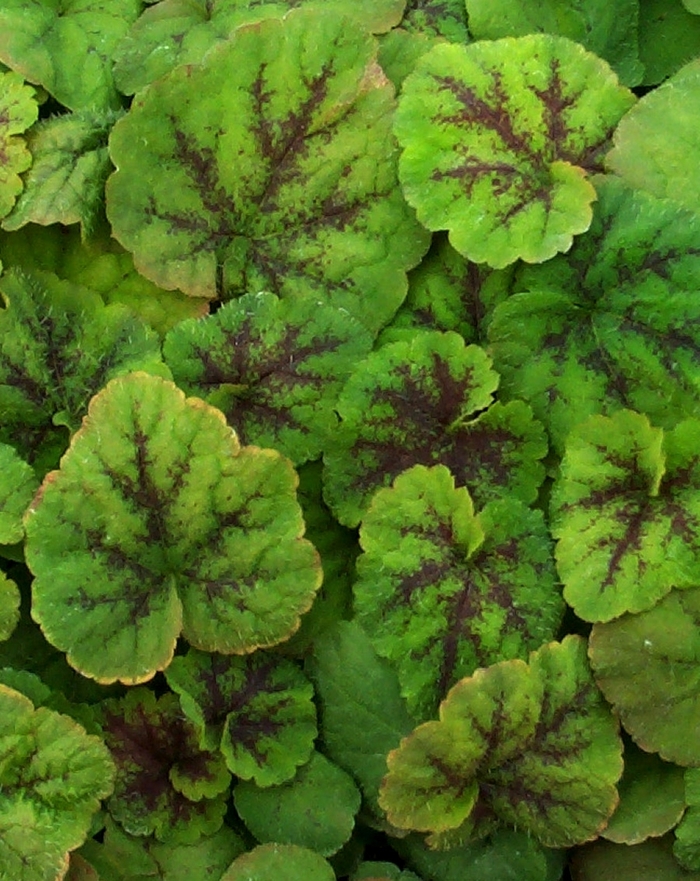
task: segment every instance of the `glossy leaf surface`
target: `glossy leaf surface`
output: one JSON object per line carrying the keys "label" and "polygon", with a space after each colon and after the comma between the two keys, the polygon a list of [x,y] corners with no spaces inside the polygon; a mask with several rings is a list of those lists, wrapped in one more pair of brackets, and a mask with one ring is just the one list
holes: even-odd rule
{"label": "glossy leaf surface", "polygon": [[37,120],[38,108],[33,89],[25,84],[20,76],[13,72],[0,72],[0,160],[0,218],[4,217],[12,208],[23,187],[23,182],[19,175],[31,166],[32,156],[22,135]]}

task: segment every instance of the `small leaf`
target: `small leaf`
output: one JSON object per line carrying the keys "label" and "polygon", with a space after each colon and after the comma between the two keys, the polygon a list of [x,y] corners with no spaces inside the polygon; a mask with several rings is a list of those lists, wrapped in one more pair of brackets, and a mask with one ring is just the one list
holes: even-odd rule
{"label": "small leaf", "polygon": [[517,500],[492,501],[476,516],[467,489],[455,489],[453,478],[445,466],[415,466],[397,477],[392,487],[377,492],[361,527],[360,542],[364,552],[357,561],[357,579],[354,588],[356,618],[370,636],[376,651],[396,666],[409,709],[420,720],[433,716],[449,688],[459,679],[500,660],[521,657],[555,637],[564,612],[557,581],[552,548],[541,513],[529,510]]}
{"label": "small leaf", "polygon": [[443,38],[456,43],[467,43],[471,37],[467,25],[467,16],[463,0],[408,0],[400,26],[410,32],[430,35]]}
{"label": "small leaf", "polygon": [[23,540],[24,534],[22,518],[33,498],[39,483],[34,470],[24,461],[13,447],[0,443],[0,544],[14,544]]}
{"label": "small leaf", "polygon": [[626,612],[639,612],[650,608],[675,587],[692,587],[700,581],[700,460],[696,440],[700,427],[699,420],[685,420],[671,433],[652,427],[646,417],[625,409],[610,417],[592,416],[570,435],[559,475],[551,492],[552,534],[557,540],[555,555],[567,602],[586,621],[608,621]]}
{"label": "small leaf", "polygon": [[282,878],[286,881],[335,881],[335,875],[329,863],[320,855],[310,850],[296,845],[282,844],[263,844],[237,858],[222,876],[220,881],[278,881]]}
{"label": "small leaf", "polygon": [[242,654],[283,641],[298,628],[300,615],[309,608],[322,577],[316,549],[303,538],[304,524],[295,493],[297,479],[290,462],[274,451],[240,446],[221,413],[197,398],[187,398],[172,383],[140,372],[111,381],[91,402],[89,412],[57,471],[48,475],[26,518],[28,564],[34,573],[32,613],[50,642],[68,654],[69,663],[99,682],[144,682],[170,663],[179,634],[201,650]]}
{"label": "small leaf", "polygon": [[280,19],[238,29],[230,40],[213,49],[198,67],[181,66],[137,95],[128,114],[113,127],[109,149],[117,170],[107,182],[107,212],[115,237],[134,254],[136,269],[166,289],[178,288],[192,296],[229,299],[246,292],[272,291],[281,297],[313,296],[345,309],[376,332],[392,315],[404,297],[407,285],[405,272],[419,261],[427,247],[427,236],[402,198],[396,176],[396,158],[390,130],[394,91],[376,64],[376,42],[367,34],[325,8],[323,12],[299,9]]}
{"label": "small leaf", "polygon": [[294,779],[280,786],[260,788],[253,783],[239,782],[233,793],[236,810],[258,842],[265,843],[295,844],[315,851],[326,858],[337,852],[350,837],[361,800],[360,792],[349,775],[318,752],[314,752],[309,762],[299,769]]}
{"label": "small leaf", "polygon": [[260,787],[279,784],[293,777],[298,767],[308,761],[317,732],[312,686],[296,664],[261,651],[246,657],[227,657],[190,650],[187,655],[175,657],[166,674],[168,684],[179,696],[184,713],[196,728],[201,747],[211,750],[221,749],[230,771],[241,779],[255,781]]}
{"label": "small leaf", "polygon": [[33,89],[25,84],[20,76],[13,72],[0,72],[0,219],[8,214],[22,190],[23,182],[19,175],[30,167],[33,157],[27,148],[22,134],[36,122],[38,115],[38,107]]}
{"label": "small leaf", "polygon": [[652,608],[639,614],[628,614],[608,623],[594,625],[590,639],[589,655],[597,683],[620,717],[623,725],[642,749],[659,753],[662,758],[684,766],[700,764],[700,743],[687,733],[700,723],[700,600],[700,587],[681,591],[673,590]]}
{"label": "small leaf", "polygon": [[398,171],[406,199],[417,211],[418,219],[431,230],[449,229],[451,244],[468,259],[500,269],[520,258],[528,262],[542,262],[570,248],[574,237],[590,227],[595,191],[586,174],[597,169],[613,128],[635,101],[634,95],[621,86],[606,63],[566,38],[541,34],[491,41],[479,41],[468,46],[440,44],[421,58],[414,73],[405,81],[393,129],[403,149]]}
{"label": "small leaf", "polygon": [[312,298],[281,300],[271,293],[248,294],[225,305],[209,318],[181,323],[169,333],[164,343],[164,356],[176,382],[186,393],[199,395],[222,411],[242,442],[273,447],[297,464],[319,458],[329,434],[337,424],[334,408],[339,391],[355,363],[371,350],[372,338],[365,328],[344,311]]}
{"label": "small leaf", "polygon": [[105,701],[102,705],[102,725],[105,741],[113,757],[117,770],[114,792],[107,803],[109,812],[129,833],[140,836],[154,834],[158,840],[192,844],[203,834],[211,835],[221,828],[230,778],[221,756],[200,750],[196,730],[182,715],[176,694],[167,694],[158,699],[146,688],[134,688],[122,699]]}
{"label": "small leaf", "polygon": [[68,852],[74,850],[87,838],[93,814],[99,809],[100,801],[111,793],[114,781],[114,766],[106,748],[99,738],[86,734],[83,728],[67,717],[42,707],[35,710],[30,700],[0,683],[0,877],[20,881],[43,881],[64,876],[68,866]]}
{"label": "small leaf", "polygon": [[9,639],[14,631],[20,619],[20,594],[17,586],[14,581],[8,578],[4,572],[0,571],[0,643]]}

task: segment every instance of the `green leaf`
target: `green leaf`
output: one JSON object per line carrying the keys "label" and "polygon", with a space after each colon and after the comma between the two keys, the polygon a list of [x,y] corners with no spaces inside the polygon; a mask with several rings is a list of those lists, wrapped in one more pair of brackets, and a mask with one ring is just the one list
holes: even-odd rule
{"label": "green leaf", "polygon": [[614,126],[635,101],[633,94],[620,85],[607,64],[568,39],[544,34],[462,45],[440,44],[421,58],[414,73],[406,80],[393,127],[403,150],[400,162],[400,178],[407,201],[416,209],[419,220],[431,230],[449,229],[451,244],[468,259],[500,269],[520,258],[530,262],[542,262],[570,248],[574,236],[590,228],[595,191],[586,174],[597,169]]}
{"label": "green leaf", "polygon": [[26,145],[23,133],[36,122],[38,115],[38,107],[33,89],[25,84],[20,76],[13,72],[0,72],[0,218],[4,217],[12,208],[24,185],[19,175],[31,166],[32,156]]}
{"label": "green leaf", "polygon": [[427,237],[404,202],[396,180],[396,159],[390,130],[394,91],[375,63],[376,45],[371,37],[335,14],[295,10],[281,21],[271,20],[237,30],[229,41],[211,51],[199,67],[180,67],[136,96],[129,113],[113,127],[109,149],[117,170],[107,183],[107,212],[116,238],[134,254],[136,269],[163,287],[210,299],[269,289],[284,298],[310,295],[348,310],[376,332],[391,316],[406,294],[406,270],[416,264],[427,248]]}
{"label": "green leaf", "polygon": [[104,745],[97,737],[87,735],[82,727],[67,717],[42,707],[35,710],[30,700],[12,689],[0,684],[0,877],[20,881],[43,881],[63,877],[68,865],[68,852],[78,847],[87,837],[93,814],[99,809],[100,801],[111,793],[114,781],[114,766]]}
{"label": "green leaf", "polygon": [[671,199],[686,209],[697,213],[700,200],[700,187],[694,172],[700,160],[700,150],[693,123],[700,112],[700,59],[685,66],[670,79],[646,95],[621,121],[613,136],[613,148],[605,158],[606,168],[622,177],[631,187],[643,190],[659,197]]}
{"label": "green leaf", "polygon": [[37,124],[27,136],[27,145],[33,157],[32,167],[24,177],[24,189],[9,217],[5,218],[2,225],[5,230],[15,230],[30,222],[46,225],[54,223],[70,224],[80,222],[83,234],[90,234],[96,227],[104,202],[104,184],[112,168],[107,147],[108,135],[113,124],[123,111],[92,112],[84,111],[50,118]]}
{"label": "green leaf", "polygon": [[219,881],[278,881],[282,878],[286,881],[335,881],[336,876],[328,862],[320,855],[310,850],[296,845],[282,844],[263,844],[237,858],[223,875]]}
{"label": "green leaf", "polygon": [[15,544],[24,538],[24,529],[22,518],[39,486],[39,482],[32,467],[26,463],[12,446],[0,443],[0,544]]}
{"label": "green leaf", "polygon": [[57,472],[50,473],[26,517],[26,560],[36,576],[33,585],[33,616],[50,642],[68,654],[69,664],[101,682],[142,683],[170,664],[178,635],[202,650],[242,654],[283,641],[299,626],[299,616],[310,607],[322,576],[314,547],[302,538],[304,525],[295,492],[297,479],[290,462],[274,451],[240,446],[221,413],[199,399],[188,398],[170,382],[139,372],[112,381],[91,401],[89,413]]}
{"label": "green leaf", "polygon": [[337,518],[345,525],[357,526],[377,489],[389,485],[398,474],[415,464],[443,464],[449,467],[458,485],[467,485],[477,505],[507,495],[531,504],[545,473],[540,462],[547,450],[543,431],[522,401],[490,406],[499,380],[486,353],[476,345],[466,346],[458,333],[416,332],[411,341],[393,342],[370,354],[352,373],[335,407],[342,420],[324,455],[325,498]]}
{"label": "green leaf", "polygon": [[626,612],[639,612],[652,607],[674,587],[689,588],[700,582],[700,459],[696,439],[700,430],[700,420],[686,420],[669,433],[651,426],[647,417],[625,409],[610,417],[592,416],[570,435],[560,473],[553,487],[551,499],[552,534],[556,541],[557,568],[564,586],[564,597],[583,620],[606,622]]}
{"label": "green leaf", "polygon": [[164,343],[164,356],[176,382],[186,393],[200,396],[222,411],[242,442],[275,448],[297,465],[320,457],[327,438],[337,423],[334,407],[341,388],[356,362],[364,357],[372,348],[372,338],[366,329],[346,312],[314,298],[281,300],[272,293],[247,294],[225,305],[209,318],[181,323],[169,333]]}
{"label": "green leaf", "polygon": [[477,672],[453,687],[440,707],[440,720],[420,724],[388,757],[389,772],[380,790],[380,805],[387,811],[390,822],[401,828],[440,833],[462,827],[478,836],[490,831],[497,819],[529,832],[547,847],[567,847],[593,838],[605,824],[618,801],[615,785],[622,771],[621,746],[615,723],[595,686],[586,663],[584,640],[570,635],[561,643],[551,643],[532,653],[528,665],[519,660],[504,661]]}
{"label": "green leaf", "polygon": [[631,845],[637,844],[651,837],[661,836],[677,825],[686,809],[683,768],[662,761],[655,755],[644,752],[630,744],[626,744],[624,755],[624,772],[619,784],[620,802],[601,835],[609,841]]}
{"label": "green leaf", "polygon": [[468,43],[470,35],[467,25],[467,17],[464,0],[408,0],[400,26],[410,32],[440,37],[456,43]]}
{"label": "green leaf", "polygon": [[655,881],[700,881],[700,872],[687,873],[674,858],[672,850],[672,836],[666,838],[650,840],[634,846],[614,844],[606,841],[600,841],[575,851],[572,858],[571,868],[573,881]]}
{"label": "green leaf", "polygon": [[685,800],[688,808],[681,822],[675,831],[676,840],[673,849],[674,855],[685,869],[699,871],[700,865],[700,770],[696,768],[690,768],[685,771]]}
{"label": "green leaf", "polygon": [[642,749],[659,753],[662,758],[684,766],[700,764],[700,745],[696,738],[687,735],[700,721],[700,666],[698,660],[700,649],[700,587],[682,591],[672,591],[652,608],[639,614],[628,614],[608,623],[595,625],[591,633],[589,655],[598,685],[619,715],[623,725]]}
{"label": "green leaf", "polygon": [[497,306],[489,330],[495,368],[502,374],[502,396],[526,400],[547,427],[556,450],[562,453],[567,433],[591,414],[613,412],[623,406],[641,411],[662,427],[672,427],[682,416],[698,414],[700,394],[700,303],[695,295],[700,264],[700,223],[698,217],[646,194],[633,191],[615,178],[596,178],[600,198],[590,232],[577,241],[566,256],[558,256],[543,266],[523,268],[512,285],[519,293]]}
{"label": "green leaf", "polygon": [[420,877],[409,871],[402,871],[398,867],[391,863],[370,861],[361,863],[351,877],[349,881],[421,881]]}
{"label": "green leaf", "polygon": [[629,86],[637,85],[643,77],[644,69],[639,59],[637,32],[639,13],[639,0],[578,0],[564,5],[556,0],[520,0],[516,3],[508,0],[466,0],[470,31],[475,40],[492,40],[504,37],[515,37],[542,32],[569,38],[607,61],[616,72],[621,82]]}
{"label": "green leaf", "polygon": [[229,770],[241,779],[254,781],[261,786],[279,784],[293,777],[298,767],[309,759],[317,732],[316,715],[311,684],[294,662],[260,651],[246,657],[227,657],[190,650],[187,655],[175,657],[166,674],[168,684],[179,696],[184,713],[196,728],[202,748],[222,751]]}
{"label": "green leaf", "polygon": [[691,59],[697,57],[700,52],[700,19],[690,13],[679,0],[644,0],[640,5],[639,34],[640,56],[645,68],[644,85],[655,85],[674,74]]}
{"label": "green leaf", "polygon": [[233,789],[234,804],[239,815],[259,843],[295,844],[315,851],[326,858],[337,852],[350,837],[361,800],[360,792],[349,775],[318,752],[314,752],[309,762],[299,769],[294,779],[282,785],[262,789],[253,783],[241,782]]}
{"label": "green leaf", "polygon": [[386,770],[386,756],[412,728],[414,724],[401,697],[396,673],[387,663],[376,655],[367,636],[355,622],[338,622],[335,627],[330,628],[316,641],[310,667],[310,673],[315,683],[319,702],[320,728],[324,750],[333,761],[350,774],[358,783],[370,807],[376,812],[379,785]]}
{"label": "green leaf", "polygon": [[102,726],[105,742],[111,753],[117,769],[114,791],[106,804],[110,814],[130,834],[141,836],[153,834],[159,840],[193,845],[200,836],[214,834],[222,825],[230,778],[221,755],[200,750],[196,729],[182,716],[177,695],[166,694],[159,698],[146,688],[134,688],[122,699],[105,701],[102,706]]}
{"label": "green leaf", "polygon": [[444,465],[429,469],[418,465],[398,476],[392,487],[377,492],[361,526],[360,542],[364,552],[358,559],[354,598],[355,617],[368,633],[378,654],[391,660],[398,670],[403,694],[412,713],[421,721],[435,714],[439,703],[455,681],[497,661],[518,657],[526,658],[530,651],[555,637],[564,611],[554,564],[553,549],[541,512],[532,511],[516,500],[493,501],[476,515],[467,489],[455,489],[453,477]]}
{"label": "green leaf", "polygon": [[0,60],[21,74],[27,81],[40,84],[59,102],[72,110],[118,108],[121,101],[111,78],[112,53],[132,22],[136,20],[140,9],[138,0],[55,0],[4,0],[0,9]]}
{"label": "green leaf", "polygon": [[0,406],[3,411],[0,439],[18,448],[39,473],[55,466],[68,441],[68,435],[63,426],[74,432],[79,426],[90,399],[109,379],[132,370],[168,372],[161,361],[159,340],[155,334],[122,305],[105,306],[101,298],[91,290],[60,279],[52,273],[11,269],[0,278],[0,291],[7,307],[0,313]]}
{"label": "green leaf", "polygon": [[180,65],[200,63],[209,49],[231,37],[237,28],[272,18],[280,18],[294,8],[308,6],[317,10],[329,10],[335,17],[349,16],[356,19],[355,25],[374,33],[383,32],[397,24],[403,11],[405,0],[311,0],[224,0],[164,0],[144,11],[121,42],[115,54],[114,79],[122,92],[132,94]]}
{"label": "green leaf", "polygon": [[5,573],[0,571],[0,643],[9,639],[14,631],[20,619],[20,595],[19,590],[15,582],[8,578]]}

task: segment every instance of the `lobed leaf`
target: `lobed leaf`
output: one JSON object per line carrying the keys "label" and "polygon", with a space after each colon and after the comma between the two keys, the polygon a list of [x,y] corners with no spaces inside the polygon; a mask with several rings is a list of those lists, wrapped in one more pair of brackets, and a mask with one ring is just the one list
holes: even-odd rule
{"label": "lobed leaf", "polygon": [[356,363],[370,351],[373,341],[366,329],[346,312],[314,298],[282,300],[272,293],[247,294],[227,304],[207,319],[182,322],[168,334],[164,342],[164,356],[176,382],[186,393],[199,395],[222,411],[242,442],[275,448],[297,465],[320,457],[328,436],[337,423],[334,407],[342,385]]}
{"label": "lobed leaf", "polygon": [[335,881],[335,874],[329,863],[320,855],[309,849],[289,844],[262,844],[237,858],[222,876],[220,881],[276,881],[282,877],[287,881]]}
{"label": "lobed leaf", "polygon": [[598,169],[612,129],[635,101],[634,95],[621,85],[606,63],[566,38],[543,34],[491,41],[482,40],[467,46],[440,44],[421,58],[414,73],[405,81],[393,128],[403,149],[398,172],[407,201],[416,209],[419,220],[431,230],[448,229],[451,244],[468,259],[500,269],[520,258],[528,262],[542,262],[571,247],[574,236],[586,231],[591,223],[595,191],[586,174]]}
{"label": "lobed leaf", "polygon": [[542,515],[514,499],[490,502],[476,515],[467,489],[455,489],[453,477],[444,465],[429,469],[418,465],[399,475],[391,488],[378,490],[362,523],[359,539],[364,552],[358,559],[354,596],[355,617],[369,635],[378,654],[391,660],[399,672],[403,694],[412,713],[421,720],[434,715],[438,705],[456,681],[498,661],[523,656],[555,637],[563,614],[563,603],[558,586],[552,549]]}
{"label": "lobed leaf", "polygon": [[13,447],[6,444],[0,444],[0,544],[14,544],[23,540],[24,534],[22,518],[33,498],[38,487],[39,483],[33,468],[24,461]]}
{"label": "lobed leaf", "polygon": [[564,597],[583,620],[606,622],[627,612],[639,612],[652,607],[674,587],[685,588],[697,585],[700,578],[700,494],[700,460],[695,439],[700,428],[698,420],[686,420],[669,433],[651,426],[646,416],[624,409],[611,417],[593,416],[570,435],[561,471],[551,492],[552,534],[557,541],[555,552],[558,572],[564,585]]}
{"label": "lobed leaf", "polygon": [[225,657],[191,650],[184,656],[176,656],[166,673],[168,684],[179,696],[183,711],[197,731],[200,745],[209,750],[221,750],[229,770],[239,778],[253,781],[260,786],[271,786],[290,780],[311,755],[317,731],[312,685],[294,662],[263,652],[256,652],[246,657]]}
{"label": "lobed leaf", "polygon": [[50,643],[68,653],[68,661],[85,675],[102,682],[142,683],[170,664],[178,635],[202,650],[242,654],[283,641],[299,627],[299,616],[309,608],[322,578],[317,552],[303,537],[304,525],[295,492],[297,479],[290,462],[274,451],[240,446],[221,413],[197,398],[188,398],[170,382],[140,372],[111,381],[91,402],[88,414],[57,471],[48,475],[26,517],[26,561],[34,573],[32,614]]}
{"label": "lobed leaf", "polygon": [[8,214],[14,204],[24,185],[19,175],[28,169],[32,162],[32,154],[27,148],[25,138],[21,136],[36,122],[38,115],[38,108],[34,90],[23,82],[22,77],[13,72],[0,72],[0,219]]}
{"label": "lobed leaf", "polygon": [[356,526],[364,515],[375,492],[413,464],[444,464],[450,469],[458,486],[466,485],[478,505],[509,494],[529,504],[534,500],[545,473],[540,461],[547,451],[541,426],[532,419],[529,408],[520,402],[491,406],[499,377],[492,369],[490,359],[478,345],[466,346],[458,333],[416,332],[412,340],[387,344],[360,363],[348,380],[335,406],[341,421],[324,454],[324,497],[338,519],[345,525]]}
{"label": "lobed leaf", "polygon": [[[312,296],[348,310],[375,332],[389,319],[406,294],[406,270],[416,264],[427,247],[427,237],[405,204],[398,187],[390,125],[394,104],[393,90],[375,62],[376,45],[370,36],[329,12],[295,10],[281,21],[269,20],[237,30],[230,40],[210,52],[199,67],[182,66],[137,95],[128,114],[113,127],[109,149],[117,170],[107,182],[107,212],[115,237],[134,254],[136,269],[166,289],[178,288],[192,296],[228,298],[250,291],[270,290],[282,297]],[[132,146],[136,141],[144,146],[136,154]]]}

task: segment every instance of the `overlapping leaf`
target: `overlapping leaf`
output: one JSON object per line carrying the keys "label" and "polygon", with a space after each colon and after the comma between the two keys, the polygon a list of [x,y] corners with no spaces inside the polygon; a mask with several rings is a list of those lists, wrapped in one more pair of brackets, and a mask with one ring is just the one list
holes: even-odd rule
{"label": "overlapping leaf", "polygon": [[168,683],[179,695],[183,710],[198,732],[200,743],[209,750],[221,749],[229,770],[241,779],[254,781],[262,787],[279,784],[293,777],[298,767],[309,759],[317,732],[312,685],[294,662],[258,651],[247,657],[227,657],[190,650],[187,656],[175,658],[166,673]]}
{"label": "overlapping leaf", "polygon": [[614,178],[596,178],[599,200],[590,232],[577,241],[566,256],[558,256],[543,266],[522,268],[513,289],[523,291],[496,307],[489,331],[495,367],[502,375],[502,394],[529,401],[537,417],[546,424],[556,450],[561,451],[568,432],[589,415],[627,407],[646,413],[658,425],[671,427],[682,417],[700,412],[700,301],[696,295],[700,261],[700,218],[669,203],[632,190]]}
{"label": "overlapping leaf", "polygon": [[21,541],[24,535],[22,518],[38,487],[39,482],[31,466],[26,463],[12,446],[0,443],[0,544],[14,544]]}
{"label": "overlapping leaf", "polygon": [[453,477],[443,465],[430,469],[418,465],[399,476],[392,487],[378,491],[361,526],[360,542],[364,552],[357,561],[357,580],[354,586],[355,616],[369,635],[379,655],[389,658],[398,669],[404,695],[413,714],[421,720],[432,716],[449,689],[459,679],[500,660],[523,656],[555,637],[564,610],[558,586],[551,543],[542,515],[514,499],[491,502],[476,516],[467,489],[455,489]]}
{"label": "overlapping leaf", "polygon": [[12,689],[0,684],[0,877],[20,881],[44,881],[63,878],[68,866],[68,852],[79,846],[87,837],[93,814],[99,809],[100,801],[111,793],[114,781],[114,766],[104,745],[97,737],[87,735],[73,720],[45,708],[35,709],[30,700]]}
{"label": "overlapping leaf", "polygon": [[700,59],[687,65],[659,87],[648,94],[626,115],[614,133],[613,146],[605,161],[607,168],[620,176],[632,187],[644,190],[656,196],[671,199],[690,211],[698,212],[700,200],[700,186],[694,173],[700,161],[700,148],[694,124],[700,112]]}
{"label": "overlapping leaf", "polygon": [[458,333],[416,332],[411,341],[400,341],[384,346],[358,365],[345,386],[336,406],[342,422],[329,443],[324,458],[325,498],[341,523],[355,527],[363,516],[375,491],[414,464],[443,464],[449,467],[458,486],[466,485],[478,505],[507,494],[531,504],[545,473],[540,461],[548,450],[541,425],[532,419],[531,410],[521,402],[491,404],[499,380],[484,349],[466,345]]}
{"label": "overlapping leaf", "polygon": [[193,844],[201,835],[214,833],[222,826],[230,777],[221,755],[200,750],[196,729],[182,715],[177,695],[167,694],[159,698],[145,688],[129,690],[124,699],[105,701],[102,710],[102,726],[104,738],[116,765],[115,790],[106,804],[110,813],[130,834],[142,836],[154,834],[157,840]]}
{"label": "overlapping leaf", "polygon": [[128,114],[113,128],[109,149],[117,170],[107,183],[107,213],[117,239],[132,252],[138,270],[161,286],[211,298],[267,289],[285,297],[309,294],[347,309],[375,331],[389,319],[407,292],[405,271],[415,265],[427,248],[427,237],[404,202],[396,180],[396,160],[390,129],[394,91],[376,64],[374,39],[331,11],[295,10],[281,21],[271,20],[237,30],[230,40],[210,52],[200,67],[180,67],[137,96]]}
{"label": "overlapping leaf", "polygon": [[611,417],[593,416],[570,435],[561,469],[552,492],[552,534],[557,540],[556,552],[557,566],[564,588],[564,597],[580,617],[588,621],[608,621],[626,612],[637,612],[651,608],[674,587],[686,588],[700,584],[700,452],[697,446],[700,420],[686,420],[669,433],[653,427],[645,416],[624,409]]}
{"label": "overlapping leaf", "polygon": [[243,25],[281,17],[291,9],[303,6],[327,10],[336,16],[350,16],[356,20],[355,25],[378,34],[399,23],[406,0],[294,0],[170,0],[163,0],[150,8],[145,10],[121,42],[115,54],[114,78],[119,88],[126,94],[132,94],[180,65],[200,63],[209,49],[230,37],[235,29]]}
{"label": "overlapping leaf", "polygon": [[684,766],[700,764],[700,746],[696,738],[687,736],[700,722],[700,628],[700,587],[682,591],[673,590],[653,608],[639,614],[627,614],[614,621],[594,626],[590,639],[590,661],[599,686],[620,717],[624,727],[644,750],[658,752],[662,758]]}
{"label": "overlapping leaf", "polygon": [[17,585],[0,570],[0,642],[3,642],[10,638],[16,627],[19,620],[20,594]]}
{"label": "overlapping leaf", "polygon": [[19,175],[28,169],[32,162],[32,156],[26,145],[23,133],[35,123],[38,116],[38,106],[34,96],[34,90],[23,83],[22,79],[16,72],[0,72],[0,218],[4,217],[12,208],[23,187],[23,182]]}
{"label": "overlapping leaf", "polygon": [[5,273],[0,281],[0,292],[7,306],[0,314],[0,407],[3,412],[0,436],[3,442],[13,445],[40,471],[55,466],[68,441],[68,431],[77,430],[91,397],[111,378],[131,370],[140,369],[164,373],[168,370],[162,365],[158,336],[120,305],[105,306],[101,298],[89,289],[61,280],[52,273],[13,269]]}
{"label": "overlapping leaf", "polygon": [[341,387],[355,364],[371,350],[372,339],[367,330],[346,312],[312,298],[281,300],[272,293],[247,294],[227,304],[206,320],[183,322],[172,330],[164,342],[164,356],[176,382],[186,393],[201,396],[222,411],[242,442],[274,447],[297,464],[320,457],[329,434],[337,423],[334,407]]}
{"label": "overlapping leaf", "polygon": [[617,73],[622,83],[632,87],[640,82],[644,71],[640,61],[637,35],[639,8],[639,0],[588,0],[563,5],[556,0],[475,0],[466,0],[471,35],[477,40],[491,40],[503,37],[515,37],[542,32],[561,35],[581,44],[590,51],[605,59]]}
{"label": "overlapping leaf", "polygon": [[539,263],[570,247],[574,236],[590,228],[595,191],[586,174],[598,168],[612,130],[636,98],[620,84],[605,62],[564,37],[539,34],[492,41],[482,40],[465,47],[452,44],[438,45],[421,58],[414,73],[405,81],[394,127],[403,151],[400,162],[400,178],[407,201],[416,208],[419,219],[431,230],[448,229],[452,245],[467,258],[500,269],[520,258]]}
{"label": "overlapping leaf", "polygon": [[306,848],[289,844],[263,844],[242,855],[235,860],[221,878],[220,881],[276,881],[283,877],[287,881],[335,881],[336,876],[330,864],[319,854]]}
{"label": "overlapping leaf", "polygon": [[615,785],[622,771],[621,746],[615,723],[593,681],[586,663],[584,640],[570,635],[560,644],[550,643],[531,655],[529,665],[519,660],[504,661],[478,672],[454,686],[440,708],[440,721],[423,723],[388,756],[389,772],[381,788],[380,803],[387,811],[389,820],[399,827],[439,833],[463,827],[477,835],[489,830],[498,819],[528,831],[549,847],[564,847],[591,839],[601,830],[618,801]]}
{"label": "overlapping leaf", "polygon": [[91,402],[89,413],[57,472],[49,474],[26,518],[26,560],[34,573],[32,613],[50,642],[67,653],[69,662],[84,674],[103,682],[121,681],[133,683],[147,680],[170,663],[179,634],[198,648],[228,653],[244,653],[285,640],[299,625],[299,616],[310,606],[321,579],[318,554],[303,537],[304,525],[295,492],[297,479],[289,461],[274,451],[240,446],[221,413],[197,398],[188,398],[170,382],[139,372],[111,381]]}
{"label": "overlapping leaf", "polygon": [[118,108],[121,102],[112,79],[112,52],[140,11],[139,0],[64,0],[60,3],[43,0],[4,0],[0,9],[0,60],[23,75],[27,81],[40,84],[62,104],[72,110]]}

